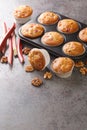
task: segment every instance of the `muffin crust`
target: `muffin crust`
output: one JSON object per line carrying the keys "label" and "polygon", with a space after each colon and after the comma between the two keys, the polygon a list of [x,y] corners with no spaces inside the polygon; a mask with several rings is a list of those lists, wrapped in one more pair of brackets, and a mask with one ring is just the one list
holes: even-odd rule
{"label": "muffin crust", "polygon": [[40,36],[44,33],[44,29],[42,25],[35,23],[31,23],[27,24],[23,26],[22,25],[21,31],[22,35],[26,37],[32,38],[36,38]]}
{"label": "muffin crust", "polygon": [[79,32],[79,37],[82,41],[87,42],[87,27],[83,29]]}
{"label": "muffin crust", "polygon": [[51,31],[52,32],[46,32],[43,36],[41,40],[43,44],[50,46],[57,46],[63,43],[64,39],[64,38],[60,33]]}
{"label": "muffin crust", "polygon": [[64,19],[62,20],[61,20],[58,22],[57,29],[61,32],[68,34],[74,33],[78,31],[79,30],[79,26],[77,22],[75,20],[69,19]]}
{"label": "muffin crust", "polygon": [[72,70],[72,69],[74,65],[74,61],[71,59],[67,57],[58,57],[60,58],[56,58],[52,63],[51,66],[52,70],[56,73],[66,73]]}
{"label": "muffin crust", "polygon": [[54,24],[59,20],[59,16],[55,13],[50,11],[47,11],[43,13],[38,17],[38,22],[40,22],[42,24],[49,25]]}
{"label": "muffin crust", "polygon": [[82,55],[85,51],[85,49],[83,45],[84,44],[79,43],[81,42],[72,41],[67,43],[63,46],[63,52],[66,54],[70,56],[78,56]]}
{"label": "muffin crust", "polygon": [[28,60],[29,60],[34,69],[38,70],[42,70],[45,66],[45,59],[42,53],[40,53],[42,52],[38,50],[40,49],[32,49],[29,54],[28,56]]}
{"label": "muffin crust", "polygon": [[25,18],[29,16],[31,16],[31,15],[33,12],[32,8],[29,6],[25,5],[21,5],[15,9],[14,12],[14,17],[17,18]]}

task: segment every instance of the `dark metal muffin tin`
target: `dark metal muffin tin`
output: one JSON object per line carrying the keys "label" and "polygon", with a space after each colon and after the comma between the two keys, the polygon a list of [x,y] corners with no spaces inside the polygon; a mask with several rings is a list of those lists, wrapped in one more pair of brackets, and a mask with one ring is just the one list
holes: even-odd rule
{"label": "dark metal muffin tin", "polygon": [[[41,24],[43,25],[45,30],[44,33],[47,32],[51,31],[55,31],[59,32],[61,34],[63,34],[65,39],[63,44],[62,44],[58,46],[53,47],[44,45],[41,41],[41,37],[39,37],[34,39],[28,38],[23,36],[21,32],[21,28],[20,26],[19,31],[18,33],[20,38],[24,44],[26,44],[30,46],[31,45],[34,47],[43,48],[47,50],[50,54],[56,57],[63,56],[67,56],[73,59],[76,59],[77,60],[85,58],[87,55],[87,47],[86,43],[82,42],[78,37],[78,35],[79,31],[86,27],[87,27],[87,25],[76,20],[74,21],[77,21],[80,27],[80,29],[76,32],[72,34],[65,34],[61,32],[58,31],[57,28],[57,26],[58,22],[52,25],[45,25]],[[62,50],[63,45],[68,42],[70,41],[77,41],[82,43],[86,49],[86,51],[83,55],[74,57],[75,56],[69,56],[64,54]],[[25,24],[32,23],[38,23],[40,24],[37,19],[38,19],[39,15],[38,15],[35,20],[32,20]],[[56,12],[56,14],[58,14],[60,18],[60,20],[63,19],[68,18],[68,19],[70,18],[63,15],[60,15],[62,14]]]}

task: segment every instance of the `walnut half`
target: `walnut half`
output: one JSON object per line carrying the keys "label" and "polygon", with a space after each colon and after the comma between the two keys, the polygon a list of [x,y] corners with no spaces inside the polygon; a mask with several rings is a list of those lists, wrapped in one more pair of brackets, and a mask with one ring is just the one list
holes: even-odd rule
{"label": "walnut half", "polygon": [[53,75],[52,74],[51,72],[45,72],[44,75],[44,79],[51,79]]}

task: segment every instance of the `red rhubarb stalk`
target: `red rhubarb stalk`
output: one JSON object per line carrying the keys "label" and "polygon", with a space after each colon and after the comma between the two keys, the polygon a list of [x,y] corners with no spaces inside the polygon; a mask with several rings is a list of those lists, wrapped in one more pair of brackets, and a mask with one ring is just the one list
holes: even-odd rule
{"label": "red rhubarb stalk", "polygon": [[7,27],[6,22],[3,22],[3,37],[7,32]]}
{"label": "red rhubarb stalk", "polygon": [[0,46],[0,50],[2,53],[2,49],[6,46],[6,42],[8,38],[9,38],[15,29],[16,28],[15,23],[14,23],[10,29],[10,31],[9,29],[3,38]]}
{"label": "red rhubarb stalk", "polygon": [[22,51],[22,45],[20,41],[20,38],[18,38],[17,49],[18,57],[20,62],[23,63],[24,63],[24,59]]}
{"label": "red rhubarb stalk", "polygon": [[17,55],[17,49],[16,40],[15,31],[12,35],[12,41],[13,49],[13,53],[16,58]]}
{"label": "red rhubarb stalk", "polygon": [[[3,36],[1,37],[4,37],[7,32],[7,27],[6,22],[3,22],[3,26],[2,24],[3,30]],[[6,45],[5,45],[2,50],[3,54],[4,54],[6,49]]]}
{"label": "red rhubarb stalk", "polygon": [[13,37],[9,38],[8,45],[9,45],[9,49],[8,62],[11,66],[12,65],[13,59],[13,49],[12,42],[12,38]]}

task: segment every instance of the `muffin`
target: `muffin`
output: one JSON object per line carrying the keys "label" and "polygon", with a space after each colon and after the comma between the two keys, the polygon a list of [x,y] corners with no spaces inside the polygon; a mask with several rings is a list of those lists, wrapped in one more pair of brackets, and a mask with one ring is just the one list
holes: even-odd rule
{"label": "muffin", "polygon": [[71,58],[65,57],[59,57],[55,59],[54,60],[51,64],[51,68],[54,73],[58,76],[62,78],[69,78],[67,77],[71,76],[74,66],[74,62]]}
{"label": "muffin", "polygon": [[48,32],[47,32],[42,36],[41,40],[44,45],[51,46],[58,46],[63,43],[64,39],[63,35],[60,34],[60,33],[52,31]]}
{"label": "muffin", "polygon": [[26,25],[22,26],[21,31],[22,35],[29,38],[36,38],[40,36],[44,33],[44,27],[42,25],[35,23],[27,23],[29,24],[24,24]]}
{"label": "muffin", "polygon": [[79,30],[79,26],[77,22],[75,20],[69,19],[62,19],[64,20],[60,20],[58,23],[57,27],[58,31],[68,34],[71,34],[77,32]]}
{"label": "muffin", "polygon": [[33,10],[30,6],[26,5],[21,5],[19,6],[15,9],[13,14],[15,19],[17,22],[17,23],[22,24],[23,24],[29,20],[31,15],[32,15],[33,11]]}
{"label": "muffin", "polygon": [[84,54],[85,50],[85,48],[83,44],[79,42],[73,41],[66,43],[63,47],[63,51],[66,55],[73,56],[79,56],[83,54]]}
{"label": "muffin", "polygon": [[79,37],[83,42],[87,42],[87,27],[83,29],[79,32]]}
{"label": "muffin", "polygon": [[29,53],[28,58],[29,62],[30,62],[34,69],[38,70],[42,70],[46,68],[45,67],[49,64],[50,60],[50,57],[48,52],[44,49],[33,48]]}
{"label": "muffin", "polygon": [[55,13],[50,11],[45,11],[47,12],[43,12],[38,18],[38,22],[42,23],[40,24],[49,25],[54,24],[59,20],[59,16]]}

